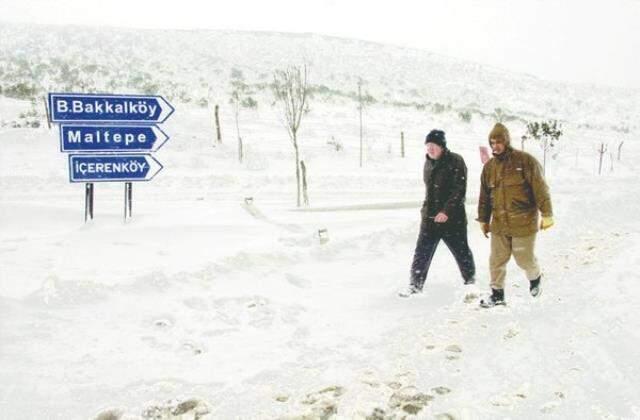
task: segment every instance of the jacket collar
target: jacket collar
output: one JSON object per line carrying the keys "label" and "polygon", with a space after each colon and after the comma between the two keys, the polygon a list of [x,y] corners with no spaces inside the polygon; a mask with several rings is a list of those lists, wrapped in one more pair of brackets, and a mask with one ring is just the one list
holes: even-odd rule
{"label": "jacket collar", "polygon": [[493,154],[493,157],[497,159],[498,160],[502,161],[506,159],[512,154],[513,150],[513,149],[510,145],[506,147],[504,152],[502,154],[498,155]]}

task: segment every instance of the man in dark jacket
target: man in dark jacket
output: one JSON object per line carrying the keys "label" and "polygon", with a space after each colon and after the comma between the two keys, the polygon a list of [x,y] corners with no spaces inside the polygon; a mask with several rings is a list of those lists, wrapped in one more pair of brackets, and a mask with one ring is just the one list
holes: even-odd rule
{"label": "man in dark jacket", "polygon": [[411,268],[410,284],[407,290],[398,293],[402,297],[408,297],[422,291],[434,253],[440,241],[443,240],[454,256],[465,284],[473,284],[475,280],[475,266],[473,256],[467,242],[467,219],[464,205],[466,192],[467,176],[467,170],[463,157],[447,149],[445,134],[443,130],[432,130],[426,137],[427,154],[424,169],[424,181],[426,188],[426,197],[421,210],[422,221]]}
{"label": "man in dark jacket", "polygon": [[[527,153],[511,148],[509,131],[502,123],[496,123],[489,135],[489,142],[494,156],[483,167],[478,209],[478,221],[486,238],[491,232],[491,245],[490,266],[492,294],[485,300],[481,300],[481,306],[488,307],[504,304],[504,288],[507,264],[512,254],[519,267],[523,269],[529,281],[530,294],[536,298],[540,293],[541,270],[534,252],[535,240],[538,229],[546,230],[554,224],[549,190],[542,173],[542,168],[536,159]],[[539,212],[542,218],[539,222]]]}

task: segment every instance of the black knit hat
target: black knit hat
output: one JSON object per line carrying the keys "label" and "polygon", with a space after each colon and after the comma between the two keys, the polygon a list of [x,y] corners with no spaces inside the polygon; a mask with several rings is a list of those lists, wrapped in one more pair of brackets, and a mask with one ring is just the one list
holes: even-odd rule
{"label": "black knit hat", "polygon": [[446,148],[446,141],[445,132],[441,130],[435,129],[434,128],[426,137],[425,144],[428,143],[433,143],[438,145],[443,148]]}

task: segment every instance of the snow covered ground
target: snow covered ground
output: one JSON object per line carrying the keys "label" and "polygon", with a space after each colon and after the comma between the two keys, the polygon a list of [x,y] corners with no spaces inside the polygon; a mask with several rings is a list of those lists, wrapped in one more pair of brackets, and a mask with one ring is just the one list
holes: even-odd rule
{"label": "snow covered ground", "polygon": [[[526,281],[514,264],[510,265],[506,293],[509,306],[488,311],[479,309],[476,301],[488,288],[488,243],[472,221],[468,230],[478,269],[479,284],[465,287],[445,246],[437,250],[424,295],[404,301],[395,292],[406,283],[419,223],[424,134],[436,126],[447,131],[450,147],[464,156],[469,167],[468,215],[473,220],[481,167],[477,147],[484,144],[491,121],[475,119],[470,125],[446,114],[436,116],[414,110],[372,106],[366,113],[365,166],[358,168],[357,114],[354,106],[318,104],[303,122],[302,149],[309,173],[311,211],[296,211],[292,151],[274,109],[265,107],[243,114],[247,157],[238,164],[231,115],[223,114],[224,144],[213,147],[211,112],[181,105],[163,128],[172,139],[155,155],[165,168],[152,182],[134,185],[133,219],[123,223],[122,184],[96,184],[95,220],[83,224],[83,185],[68,183],[66,156],[59,152],[57,129],[1,129],[0,134],[0,419],[105,419],[356,418],[520,419],[525,418],[638,418],[640,315],[636,308],[640,297],[640,259],[638,143],[631,135],[625,139],[621,163],[606,155],[603,176],[597,176],[596,146],[601,138],[615,149],[612,133],[568,130],[547,170],[557,226],[539,235],[538,252],[545,274],[542,297],[535,301],[529,296]],[[13,115],[29,104],[1,98],[0,114]],[[399,130],[406,132],[407,158],[399,157]],[[332,136],[344,143],[342,152],[326,144]],[[319,229],[328,229],[328,243],[319,241]],[[527,145],[539,157],[538,147]]]}

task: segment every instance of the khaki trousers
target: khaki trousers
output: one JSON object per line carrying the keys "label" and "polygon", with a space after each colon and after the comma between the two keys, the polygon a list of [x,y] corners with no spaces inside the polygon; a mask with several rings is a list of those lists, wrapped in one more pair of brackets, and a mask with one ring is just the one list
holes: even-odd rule
{"label": "khaki trousers", "polygon": [[518,266],[525,271],[528,280],[533,280],[539,277],[541,273],[534,251],[536,233],[523,237],[512,237],[508,236],[491,234],[491,248],[490,263],[491,285],[491,289],[504,289],[506,273],[506,266],[512,254]]}

